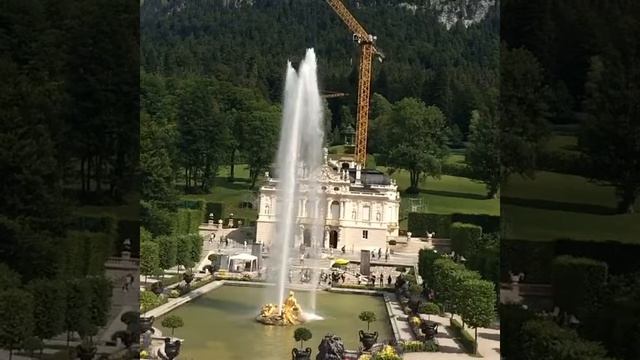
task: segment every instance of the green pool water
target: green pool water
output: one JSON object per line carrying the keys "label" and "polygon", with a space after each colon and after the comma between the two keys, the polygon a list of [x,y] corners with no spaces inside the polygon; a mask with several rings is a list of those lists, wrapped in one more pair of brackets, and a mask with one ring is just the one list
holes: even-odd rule
{"label": "green pool water", "polygon": [[[175,330],[175,336],[185,340],[180,356],[180,360],[282,360],[291,359],[291,348],[297,345],[292,336],[296,327],[275,327],[262,325],[254,320],[266,296],[265,291],[273,291],[266,288],[223,286],[204,295],[174,310],[165,316],[174,314],[183,317],[184,327]],[[304,344],[313,350],[312,359],[317,353],[317,348],[323,336],[330,332],[343,338],[346,349],[358,349],[358,329],[366,329],[366,324],[358,320],[358,313],[367,310],[375,312],[378,320],[371,324],[371,331],[378,331],[380,340],[392,339],[392,333],[382,297],[375,296],[321,292],[317,296],[317,313],[325,320],[312,321],[303,325],[311,330],[313,338]],[[305,311],[309,303],[310,294],[303,292],[296,292],[296,298]],[[155,321],[154,326],[159,327],[164,334],[171,334],[171,330],[161,327],[162,316]]]}

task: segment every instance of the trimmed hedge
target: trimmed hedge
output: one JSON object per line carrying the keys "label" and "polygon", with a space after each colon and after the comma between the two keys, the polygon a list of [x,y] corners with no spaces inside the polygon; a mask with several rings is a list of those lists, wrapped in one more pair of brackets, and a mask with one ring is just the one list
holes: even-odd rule
{"label": "trimmed hedge", "polygon": [[65,238],[62,239],[59,245],[62,249],[61,253],[64,255],[63,272],[67,278],[76,277],[80,277],[88,275],[100,275],[104,273],[104,265],[108,257],[112,255],[113,251],[113,236],[105,233],[95,233],[84,231],[70,231]]}
{"label": "trimmed hedge", "polygon": [[463,214],[459,213],[449,214],[442,214],[420,213],[410,212],[408,215],[408,229],[414,237],[426,237],[428,232],[435,232],[437,238],[449,238],[451,224],[455,222],[461,222],[480,226],[485,233],[496,232],[500,232],[500,217],[491,215],[481,214]]}
{"label": "trimmed hedge", "polygon": [[443,162],[441,167],[442,171],[442,174],[452,176],[469,178],[473,178],[472,174],[469,168],[466,164],[455,164]]}
{"label": "trimmed hedge", "polygon": [[565,255],[554,258],[552,268],[552,280],[554,303],[564,310],[581,318],[585,310],[585,306],[589,305],[596,296],[599,289],[605,285],[608,272],[608,268],[606,263],[587,258],[581,258]]}
{"label": "trimmed hedge", "polygon": [[472,224],[456,222],[451,225],[450,229],[451,249],[458,254],[468,258],[475,250],[479,248],[479,243],[481,239],[483,230],[482,227]]}
{"label": "trimmed hedge", "polygon": [[449,229],[451,225],[451,215],[436,214],[412,212],[408,214],[408,231],[411,232],[413,237],[423,237],[427,236],[427,232],[435,232],[437,237],[445,238],[449,237]]}
{"label": "trimmed hedge", "polygon": [[189,234],[194,233],[198,233],[198,230],[201,224],[203,210],[179,209],[176,214],[174,220],[173,232],[177,235]]}
{"label": "trimmed hedge", "polygon": [[461,323],[456,320],[453,317],[450,321],[450,327],[458,340],[461,342],[464,348],[468,353],[473,354],[475,350],[475,338],[470,334],[462,327]]}
{"label": "trimmed hedge", "polygon": [[224,209],[224,205],[223,203],[215,202],[206,202],[205,206],[204,217],[204,222],[208,222],[209,218],[209,214],[212,213],[214,214],[214,221],[216,221],[222,218],[223,216]]}

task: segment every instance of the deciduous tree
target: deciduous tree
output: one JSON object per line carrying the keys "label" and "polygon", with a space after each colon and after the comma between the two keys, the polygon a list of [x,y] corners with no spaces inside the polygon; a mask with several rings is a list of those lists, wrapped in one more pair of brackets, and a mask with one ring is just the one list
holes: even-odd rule
{"label": "deciduous tree", "polygon": [[389,156],[388,161],[389,165],[409,171],[410,175],[410,185],[408,192],[418,192],[420,180],[427,176],[440,177],[442,161],[448,153],[447,140],[447,124],[443,113],[435,106],[426,106],[422,101],[411,98],[407,98],[400,101],[394,105],[387,130],[389,147]]}

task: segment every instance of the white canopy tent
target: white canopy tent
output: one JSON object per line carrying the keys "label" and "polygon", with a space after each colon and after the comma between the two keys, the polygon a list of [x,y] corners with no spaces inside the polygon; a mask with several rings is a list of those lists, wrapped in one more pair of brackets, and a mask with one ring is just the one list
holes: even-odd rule
{"label": "white canopy tent", "polygon": [[257,257],[253,255],[245,253],[241,253],[229,257],[229,270],[235,272],[251,271],[249,272],[257,271]]}

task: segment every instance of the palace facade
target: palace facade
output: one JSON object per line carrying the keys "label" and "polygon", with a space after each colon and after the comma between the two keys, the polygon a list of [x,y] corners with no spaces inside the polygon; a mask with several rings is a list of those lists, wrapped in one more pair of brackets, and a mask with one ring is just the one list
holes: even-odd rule
{"label": "palace facade", "polygon": [[[397,185],[394,180],[376,170],[363,170],[347,159],[339,160],[328,160],[325,153],[325,162],[319,172],[310,179],[301,171],[297,210],[297,232],[293,246],[299,246],[304,243],[308,247],[312,246],[311,234],[314,226],[322,226],[324,237],[315,243],[325,249],[340,249],[344,246],[346,250],[376,249],[380,248],[384,251],[389,241],[397,238],[399,228],[398,223],[400,203],[400,198]],[[271,177],[267,174],[265,183],[260,187],[256,240],[270,246],[275,241],[278,206],[277,179]],[[316,194],[309,194],[310,189],[315,189]]]}

